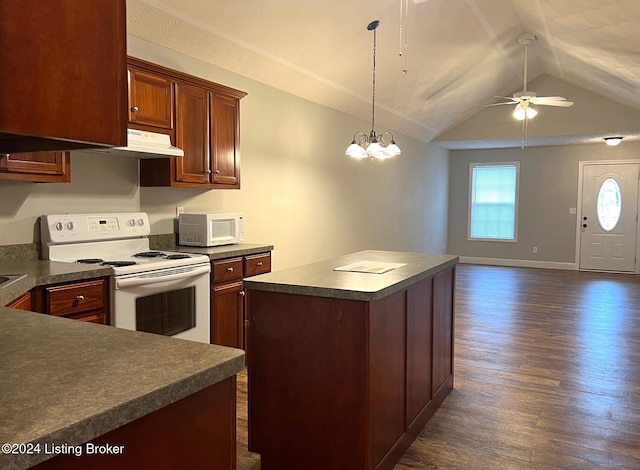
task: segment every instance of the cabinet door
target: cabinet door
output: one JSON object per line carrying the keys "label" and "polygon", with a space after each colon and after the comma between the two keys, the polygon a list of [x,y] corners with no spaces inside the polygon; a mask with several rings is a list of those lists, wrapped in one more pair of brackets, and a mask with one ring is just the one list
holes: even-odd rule
{"label": "cabinet door", "polygon": [[169,130],[173,129],[174,82],[161,76],[129,67],[129,122],[137,125],[154,127]]}
{"label": "cabinet door", "polygon": [[217,185],[224,185],[230,188],[239,188],[240,182],[240,159],[239,136],[239,100],[232,97],[217,93],[211,93],[211,158],[213,174],[212,182]]}
{"label": "cabinet door", "polygon": [[0,158],[0,179],[10,179],[37,182],[70,182],[70,157],[68,152],[36,152],[34,153],[25,153],[13,154],[6,156]]}
{"label": "cabinet door", "polygon": [[126,62],[126,0],[1,0],[0,5],[0,62],[4,73],[0,77],[0,153],[64,150],[102,146],[120,146],[126,144],[127,102]]}
{"label": "cabinet door", "polygon": [[210,180],[211,169],[210,164],[208,106],[209,108],[209,93],[204,89],[190,85],[179,83],[176,86],[176,145],[184,151],[184,157],[175,159],[176,181],[188,183],[195,183],[208,184]]}
{"label": "cabinet door", "polygon": [[212,287],[211,302],[211,343],[243,349],[243,333],[244,321],[243,317],[244,307],[244,294],[242,281],[224,284]]}
{"label": "cabinet door", "polygon": [[433,353],[432,390],[434,395],[453,373],[453,357],[454,319],[453,315],[454,285],[454,269],[439,273],[434,277],[433,292],[434,299],[433,318]]}
{"label": "cabinet door", "polygon": [[406,327],[407,341],[406,371],[407,375],[407,389],[406,424],[410,425],[431,399],[432,395],[432,302],[433,278],[429,278],[408,287],[406,300],[407,304],[407,323]]}

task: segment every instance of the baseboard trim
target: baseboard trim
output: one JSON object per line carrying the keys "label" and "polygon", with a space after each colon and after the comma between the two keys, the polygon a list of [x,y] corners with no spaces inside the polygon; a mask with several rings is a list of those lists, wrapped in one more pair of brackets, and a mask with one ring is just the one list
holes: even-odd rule
{"label": "baseboard trim", "polygon": [[541,261],[530,260],[508,259],[490,258],[476,257],[460,256],[458,261],[462,264],[478,264],[499,266],[520,267],[568,270],[578,270],[576,263],[563,262]]}

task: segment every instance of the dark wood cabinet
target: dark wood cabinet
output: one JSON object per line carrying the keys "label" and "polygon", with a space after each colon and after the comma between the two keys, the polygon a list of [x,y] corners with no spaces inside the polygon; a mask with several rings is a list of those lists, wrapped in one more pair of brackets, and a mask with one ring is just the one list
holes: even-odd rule
{"label": "dark wood cabinet", "polygon": [[127,111],[126,40],[126,0],[93,0],[89,2],[80,0],[3,0],[0,4],[0,62],[4,73],[0,77],[0,153],[6,154],[126,145]]}
{"label": "dark wood cabinet", "polygon": [[35,288],[34,305],[34,310],[42,313],[101,324],[109,324],[109,278],[98,278],[79,282],[39,286]]}
{"label": "dark wood cabinet", "polygon": [[433,287],[434,296],[433,303],[433,371],[432,373],[433,381],[432,385],[433,395],[437,394],[439,390],[445,386],[453,375],[453,349],[454,323],[453,309],[454,287],[454,271],[445,271],[434,276]]}
{"label": "dark wood cabinet", "polygon": [[432,356],[433,326],[431,309],[433,304],[433,284],[432,279],[427,279],[410,287],[407,291],[406,303],[407,319],[407,343],[406,350],[407,396],[406,419],[407,424],[411,424],[432,398]]}
{"label": "dark wood cabinet", "polygon": [[235,375],[155,411],[125,424],[89,441],[96,446],[123,446],[122,454],[98,453],[91,454],[84,453],[78,457],[72,453],[60,454],[33,467],[34,470],[111,470],[115,468],[122,470],[153,469],[193,469],[236,470],[236,393],[237,381]]}
{"label": "dark wood cabinet", "polygon": [[[147,109],[168,110],[167,101],[170,95],[169,88],[173,93],[172,128],[148,122],[144,123],[130,121],[130,126],[144,130],[154,130],[150,126],[156,126],[156,131],[172,135],[173,143],[184,151],[184,157],[156,159],[145,159],[140,161],[140,186],[169,186],[208,189],[240,189],[240,101],[247,93],[135,58],[129,57],[130,87],[139,86],[137,79],[145,80],[146,95],[149,100],[155,100],[155,104],[148,104]],[[130,88],[130,109],[138,108],[139,114],[141,106],[134,103],[134,96],[140,93]],[[131,74],[135,69],[136,75]]]}
{"label": "dark wood cabinet", "polygon": [[210,93],[211,135],[211,183],[218,185],[224,185],[230,188],[239,188],[240,179],[239,130],[239,99],[219,93]]}
{"label": "dark wood cabinet", "polygon": [[271,271],[271,254],[265,253],[212,261],[211,282],[211,343],[247,350],[247,359],[248,361],[247,341],[246,337],[247,329],[245,298],[242,278]]}
{"label": "dark wood cabinet", "polygon": [[0,179],[5,179],[34,182],[70,182],[70,157],[69,152],[34,152],[32,153],[19,153],[0,157]]}
{"label": "dark wood cabinet", "polygon": [[130,65],[128,69],[129,79],[129,121],[130,127],[139,129],[165,133],[174,129],[174,82],[165,77],[138,69]]}
{"label": "dark wood cabinet", "polygon": [[244,308],[243,285],[241,280],[212,287],[211,305],[212,311],[216,313],[211,317],[211,343],[243,349],[244,347]]}
{"label": "dark wood cabinet", "polygon": [[177,87],[176,99],[177,103],[176,110],[176,146],[182,149],[185,153],[185,157],[175,159],[175,175],[176,183],[209,184],[211,172],[209,121],[208,115],[209,105],[209,94],[205,89],[187,84],[179,83]]}
{"label": "dark wood cabinet", "polygon": [[455,267],[448,267],[431,276],[415,282],[400,290],[373,301],[325,297],[256,289],[247,289],[250,359],[248,363],[249,391],[248,426],[249,450],[261,454],[261,469],[299,468],[300,462],[305,462],[305,469],[392,469],[453,388],[454,298]]}

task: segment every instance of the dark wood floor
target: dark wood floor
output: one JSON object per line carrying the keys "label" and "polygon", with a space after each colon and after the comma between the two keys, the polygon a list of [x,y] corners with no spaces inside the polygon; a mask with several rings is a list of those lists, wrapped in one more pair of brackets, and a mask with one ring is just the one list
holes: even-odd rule
{"label": "dark wood floor", "polygon": [[[455,383],[454,389],[397,466],[398,470],[421,469],[493,469],[539,470],[544,469],[640,469],[640,276],[534,269],[459,265],[456,287]],[[246,375],[240,374],[238,382],[238,470],[260,469],[259,456],[246,451]]]}

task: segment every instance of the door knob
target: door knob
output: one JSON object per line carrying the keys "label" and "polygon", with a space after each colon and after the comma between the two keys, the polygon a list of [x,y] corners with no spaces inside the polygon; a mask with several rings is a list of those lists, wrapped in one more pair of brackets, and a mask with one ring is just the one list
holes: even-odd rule
{"label": "door knob", "polygon": [[133,106],[131,109],[132,112],[138,112],[139,108],[137,106]]}

